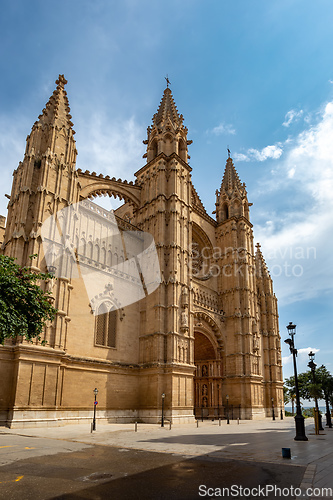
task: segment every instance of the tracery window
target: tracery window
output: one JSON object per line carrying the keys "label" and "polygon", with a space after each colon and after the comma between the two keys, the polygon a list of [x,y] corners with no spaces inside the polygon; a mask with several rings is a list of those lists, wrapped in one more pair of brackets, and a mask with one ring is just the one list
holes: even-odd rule
{"label": "tracery window", "polygon": [[117,320],[117,310],[113,309],[111,305],[107,302],[103,302],[99,307],[97,312],[95,324],[95,346],[101,346],[115,348],[116,346]]}

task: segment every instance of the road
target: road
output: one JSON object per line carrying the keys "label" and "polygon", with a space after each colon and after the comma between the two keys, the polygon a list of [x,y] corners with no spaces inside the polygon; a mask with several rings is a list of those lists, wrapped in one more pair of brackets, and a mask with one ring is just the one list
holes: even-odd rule
{"label": "road", "polygon": [[[188,500],[219,497],[198,495],[200,484],[202,494],[208,491],[207,488],[231,488],[232,485],[252,488],[269,484],[282,488],[299,486],[306,467],[289,463],[272,463],[224,459],[218,451],[193,457],[175,453],[162,453],[111,446],[93,445],[56,439],[2,434],[0,441],[0,500],[18,500],[81,499],[102,500],[106,499],[121,500]],[[277,498],[273,494],[266,498]]]}

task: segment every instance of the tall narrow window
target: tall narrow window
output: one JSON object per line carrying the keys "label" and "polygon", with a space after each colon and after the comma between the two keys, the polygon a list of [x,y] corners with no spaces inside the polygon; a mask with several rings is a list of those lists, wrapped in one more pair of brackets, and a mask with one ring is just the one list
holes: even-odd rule
{"label": "tall narrow window", "polygon": [[95,326],[95,345],[98,346],[109,347],[116,348],[117,317],[117,311],[112,309],[107,303],[102,303],[98,309],[98,313],[96,317]]}
{"label": "tall narrow window", "polygon": [[117,311],[115,310],[111,310],[108,314],[108,347],[116,347],[116,335],[117,315]]}

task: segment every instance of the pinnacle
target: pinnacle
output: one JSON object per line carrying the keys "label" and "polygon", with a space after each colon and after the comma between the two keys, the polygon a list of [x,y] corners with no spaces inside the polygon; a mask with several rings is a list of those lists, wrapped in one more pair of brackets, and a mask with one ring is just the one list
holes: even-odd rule
{"label": "pinnacle", "polygon": [[63,74],[59,74],[59,78],[54,82],[57,84],[57,88],[64,88],[64,84],[65,86],[68,82],[65,78]]}
{"label": "pinnacle", "polygon": [[55,83],[57,86],[46,105],[41,114],[38,118],[38,122],[42,125],[56,125],[61,129],[64,125],[66,129],[67,128],[72,128],[73,124],[71,121],[70,109],[67,96],[67,92],[65,91],[64,86],[68,83],[63,74],[59,76]]}
{"label": "pinnacle", "polygon": [[180,126],[183,120],[183,116],[178,114],[178,111],[173,98],[171,90],[167,87],[164,92],[159,108],[157,112],[153,118],[153,123],[158,126],[162,122],[170,119],[172,123],[176,126]]}
{"label": "pinnacle", "polygon": [[221,186],[221,190],[230,191],[234,191],[235,187],[241,194],[246,194],[244,185],[242,185],[237,172],[233,164],[232,158],[229,157],[227,160],[224,174]]}
{"label": "pinnacle", "polygon": [[258,242],[256,245],[257,250],[256,251],[255,258],[257,262],[258,267],[259,265],[260,276],[269,276],[269,273],[267,265],[262,253],[261,248],[261,246]]}

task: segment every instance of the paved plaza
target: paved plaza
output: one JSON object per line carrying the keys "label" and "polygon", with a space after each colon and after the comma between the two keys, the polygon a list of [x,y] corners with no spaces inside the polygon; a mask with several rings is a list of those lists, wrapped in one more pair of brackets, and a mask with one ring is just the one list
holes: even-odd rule
{"label": "paved plaza", "polygon": [[[135,431],[135,424],[97,424],[97,430],[91,433],[90,423],[26,429],[14,429],[0,428],[0,499],[49,499],[54,498],[73,499],[86,498],[99,499],[110,498],[123,499],[168,498],[172,499],[216,498],[202,489],[200,496],[198,486],[202,484],[214,488],[237,484],[249,487],[261,484],[275,484],[281,487],[293,486],[302,488],[302,496],[309,487],[316,488],[317,498],[333,498],[329,495],[318,495],[318,488],[333,488],[333,429],[326,428],[319,436],[315,436],[313,419],[306,419],[307,442],[294,441],[295,431],[293,418],[286,418],[282,420],[238,421],[208,421],[174,425],[170,428],[168,421],[163,429],[159,425],[138,424]],[[291,448],[291,459],[282,458],[282,448]],[[43,473],[38,472],[41,466],[48,481],[42,481]],[[50,486],[56,477],[57,481],[50,492]],[[57,485],[64,481],[62,488],[58,492]],[[273,493],[268,498],[279,497]]]}

